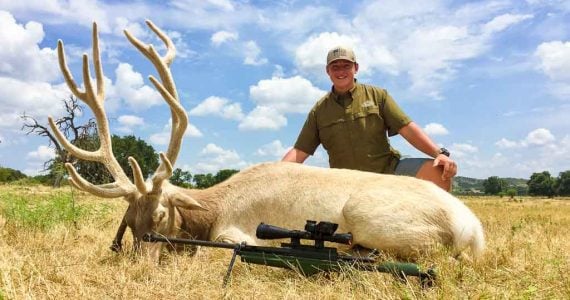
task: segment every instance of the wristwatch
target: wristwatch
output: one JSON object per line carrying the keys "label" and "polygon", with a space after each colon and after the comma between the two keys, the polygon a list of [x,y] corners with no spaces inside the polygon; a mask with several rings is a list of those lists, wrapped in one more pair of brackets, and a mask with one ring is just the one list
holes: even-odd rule
{"label": "wristwatch", "polygon": [[441,147],[437,153],[438,155],[441,154],[446,155],[444,156],[450,157],[450,153],[448,149],[447,151],[447,149],[442,147],[442,149]]}

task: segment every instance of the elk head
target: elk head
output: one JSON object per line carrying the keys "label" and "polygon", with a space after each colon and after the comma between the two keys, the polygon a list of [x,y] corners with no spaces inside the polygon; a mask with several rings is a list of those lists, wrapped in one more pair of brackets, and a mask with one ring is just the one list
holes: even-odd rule
{"label": "elk head", "polygon": [[99,197],[110,198],[122,197],[130,204],[124,219],[133,232],[135,249],[147,249],[153,258],[158,258],[160,247],[142,242],[142,236],[149,231],[170,236],[176,225],[176,206],[200,210],[201,205],[190,197],[182,193],[167,192],[173,188],[169,183],[165,183],[172,174],[172,166],[175,162],[179,153],[183,135],[188,125],[188,117],[180,103],[170,68],[175,56],[175,48],[170,38],[151,22],[147,20],[146,24],[164,43],[167,49],[165,56],[160,56],[153,46],[144,44],[125,30],[126,37],[141,53],[151,61],[159,74],[160,81],[151,75],[149,79],[170,107],[172,123],[171,136],[166,154],[160,153],[160,164],[150,181],[146,183],[137,161],[132,157],[127,158],[133,172],[134,184],[122,169],[112,152],[111,135],[104,105],[105,90],[103,73],[99,50],[97,24],[93,22],[92,40],[93,56],[96,82],[95,87],[90,76],[89,62],[87,54],[83,54],[83,69],[84,91],[80,91],[66,63],[63,41],[58,40],[58,53],[59,65],[68,86],[75,96],[89,106],[95,116],[100,140],[100,148],[94,151],[83,150],[70,143],[58,128],[50,116],[49,123],[59,142],[74,156],[81,159],[104,164],[114,179],[114,183],[95,185],[85,180],[70,163],[65,164],[70,176],[70,182],[76,187]]}

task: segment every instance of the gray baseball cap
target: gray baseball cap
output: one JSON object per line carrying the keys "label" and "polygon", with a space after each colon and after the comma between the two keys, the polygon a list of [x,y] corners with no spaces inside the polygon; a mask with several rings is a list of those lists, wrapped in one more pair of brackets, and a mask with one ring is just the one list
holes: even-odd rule
{"label": "gray baseball cap", "polygon": [[338,46],[333,48],[328,52],[327,57],[327,66],[332,62],[338,60],[347,60],[355,63],[356,62],[356,58],[354,52],[351,48],[343,46]]}

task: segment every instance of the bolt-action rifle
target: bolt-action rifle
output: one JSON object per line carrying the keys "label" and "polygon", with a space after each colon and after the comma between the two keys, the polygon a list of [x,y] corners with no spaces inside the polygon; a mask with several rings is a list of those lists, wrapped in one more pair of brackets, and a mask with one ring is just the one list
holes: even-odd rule
{"label": "bolt-action rifle", "polygon": [[[336,248],[330,247],[325,247],[324,242],[331,242],[350,245],[352,241],[352,234],[348,233],[335,234],[338,224],[327,222],[317,222],[308,220],[305,226],[305,230],[291,230],[262,223],[257,227],[256,236],[261,239],[279,239],[290,238],[290,243],[282,243],[280,247],[250,246],[244,242],[236,244],[177,238],[164,237],[148,233],[142,239],[147,242],[163,242],[173,244],[184,244],[219,248],[234,249],[233,254],[223,284],[227,285],[236,257],[240,256],[242,262],[296,270],[307,276],[320,272],[336,272],[349,267],[367,271],[376,271],[390,273],[401,278],[408,276],[418,276],[422,286],[432,286],[436,277],[434,269],[430,268],[423,272],[416,264],[389,261],[377,263],[373,257],[359,257],[339,254]],[[314,245],[301,244],[301,240],[314,240]]]}

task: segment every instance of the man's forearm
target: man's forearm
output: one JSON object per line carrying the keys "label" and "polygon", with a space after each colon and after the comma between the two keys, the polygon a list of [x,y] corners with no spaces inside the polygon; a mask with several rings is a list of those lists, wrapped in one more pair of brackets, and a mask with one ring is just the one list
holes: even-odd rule
{"label": "man's forearm", "polygon": [[310,155],[300,150],[295,148],[291,148],[284,156],[281,160],[281,161],[290,162],[303,163],[306,159]]}

